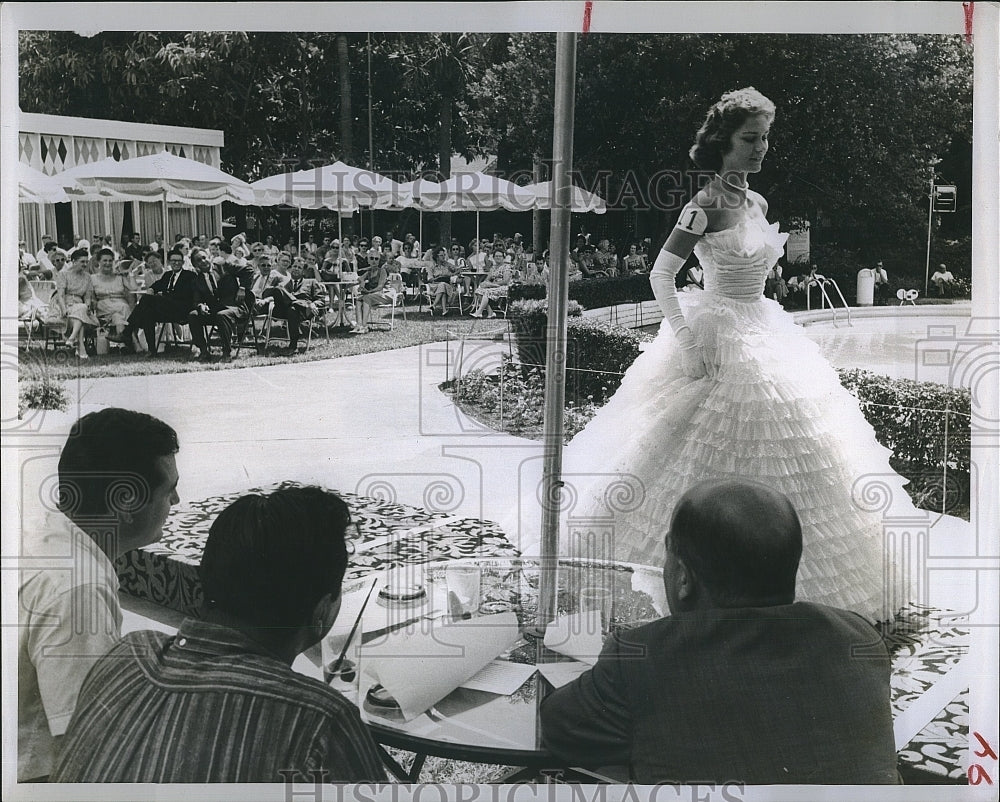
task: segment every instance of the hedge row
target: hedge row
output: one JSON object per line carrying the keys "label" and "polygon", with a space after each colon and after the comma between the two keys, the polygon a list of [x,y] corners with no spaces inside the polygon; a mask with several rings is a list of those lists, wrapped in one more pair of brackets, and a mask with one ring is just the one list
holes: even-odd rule
{"label": "hedge row", "polygon": [[[653,294],[648,274],[636,274],[622,277],[585,279],[570,282],[568,286],[568,297],[587,309],[598,308],[620,304],[633,303],[653,299]],[[546,287],[542,285],[515,285],[509,288],[508,295],[510,300],[540,300],[546,298]]]}
{"label": "hedge row", "polygon": [[[620,386],[621,375],[639,354],[640,337],[632,330],[602,321],[581,317],[582,311],[579,303],[571,301],[568,308],[567,333],[567,360],[566,397],[578,406],[587,400],[604,401]],[[547,356],[547,301],[530,300],[511,303],[508,314],[516,339],[519,362],[526,366],[545,366]]]}
{"label": "hedge row", "polygon": [[[859,399],[863,413],[875,430],[878,441],[893,452],[892,466],[912,481],[911,494],[931,508],[941,509],[940,501],[930,497],[944,493],[940,480],[945,464],[949,473],[948,510],[967,498],[970,469],[971,421],[971,395],[969,390],[925,382],[889,378],[860,369],[840,369],[839,373],[843,386]],[[576,369],[567,371],[567,400],[578,410],[590,401],[599,403],[607,399],[620,385],[620,376],[638,355],[640,338],[629,329],[604,322],[580,318],[579,306],[573,306],[568,324],[567,367]],[[510,316],[517,338],[518,356],[523,365],[544,365],[547,304],[543,301],[524,301],[511,304]]]}

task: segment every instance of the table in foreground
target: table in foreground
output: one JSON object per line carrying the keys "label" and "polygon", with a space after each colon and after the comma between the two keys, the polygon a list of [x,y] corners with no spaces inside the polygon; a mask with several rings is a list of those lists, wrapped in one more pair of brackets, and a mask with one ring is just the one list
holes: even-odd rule
{"label": "table in foreground", "polygon": [[[384,631],[364,634],[356,687],[360,713],[378,743],[417,754],[412,768],[406,772],[386,753],[388,768],[401,779],[415,782],[427,755],[479,763],[524,767],[524,771],[507,777],[507,783],[552,771],[565,773],[568,769],[541,746],[538,705],[553,685],[538,673],[533,673],[510,695],[462,687],[456,688],[418,716],[406,721],[399,707],[375,704],[369,692],[375,682],[365,671],[366,652],[385,641]],[[493,558],[421,566],[409,575],[426,590],[426,596],[410,605],[390,608],[374,595],[370,604],[383,607],[373,617],[390,628],[419,620],[433,627],[450,620],[448,572],[459,566],[473,567],[479,574],[479,603],[473,617],[483,621],[483,637],[489,637],[490,615],[506,612],[516,614],[520,637],[497,658],[502,662],[526,665],[559,664],[561,669],[582,671],[588,666],[548,649],[533,633],[542,569],[537,561]],[[600,616],[602,636],[661,618],[667,611],[661,571],[636,565],[561,560],[556,574],[558,614],[585,611]],[[569,770],[577,779],[593,781],[599,777],[578,769]],[[361,589],[367,593],[372,583],[368,579]],[[373,619],[366,615],[365,631]],[[595,660],[600,646],[589,656]]]}

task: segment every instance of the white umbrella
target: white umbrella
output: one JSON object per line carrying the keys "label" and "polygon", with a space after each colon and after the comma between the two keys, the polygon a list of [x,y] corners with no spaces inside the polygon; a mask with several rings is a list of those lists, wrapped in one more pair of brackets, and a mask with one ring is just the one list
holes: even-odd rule
{"label": "white umbrella", "polygon": [[441,185],[425,179],[416,179],[416,180],[400,184],[399,189],[400,193],[399,206],[404,208],[413,207],[418,209],[419,217],[418,240],[423,250],[424,244],[422,233],[422,218],[423,208],[421,204],[422,197],[433,194],[437,197],[441,191]]}
{"label": "white umbrella", "polygon": [[78,166],[57,175],[73,196],[73,189],[69,182],[74,182],[86,192],[109,193],[111,200],[128,201],[163,201],[163,231],[166,238],[168,226],[167,203],[171,202],[192,205],[215,205],[226,200],[245,205],[254,204],[254,193],[249,184],[212,166],[163,151],[153,155],[118,161],[112,158]]}
{"label": "white umbrella", "polygon": [[303,209],[329,209],[353,213],[363,207],[377,209],[383,209],[400,205],[403,198],[399,184],[372,171],[350,166],[340,160],[332,164],[311,169],[273,175],[251,184],[255,198],[254,203],[259,206],[288,205]]}
{"label": "white umbrella", "polygon": [[18,169],[19,201],[39,204],[67,202],[69,199],[60,180],[50,176],[23,163],[18,163]]}
{"label": "white umbrella", "polygon": [[440,211],[477,211],[476,231],[477,241],[479,238],[479,212],[501,209],[512,211],[529,211],[535,208],[536,198],[534,194],[511,182],[480,172],[456,174],[425,194],[421,195],[419,206],[425,210]]}
{"label": "white umbrella", "polygon": [[[607,203],[597,195],[581,189],[575,186],[571,186],[571,211],[579,213],[593,212],[597,214],[603,214],[607,212]],[[552,209],[554,191],[551,180],[528,185],[524,189],[532,193],[536,199],[536,209],[547,210]]]}

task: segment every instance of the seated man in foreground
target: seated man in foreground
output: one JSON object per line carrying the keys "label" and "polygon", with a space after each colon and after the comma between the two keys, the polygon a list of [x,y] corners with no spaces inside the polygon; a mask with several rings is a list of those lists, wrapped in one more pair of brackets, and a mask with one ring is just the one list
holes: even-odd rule
{"label": "seated man in foreground", "polygon": [[817,604],[795,602],[795,580],[802,547],[800,522],[788,499],[764,485],[729,480],[703,483],[691,488],[677,503],[667,536],[664,581],[671,616],[612,637],[592,670],[549,695],[541,705],[543,745],[571,765],[628,765],[633,782],[733,782],[749,784],[894,784],[898,782],[890,700],[890,658],[876,630],[857,614]]}
{"label": "seated man in foreground", "polygon": [[[178,248],[168,254],[169,269],[146,288],[151,294],[140,296],[128,319],[128,323],[120,335],[109,335],[111,341],[124,343],[129,352],[135,348],[133,338],[139,330],[143,332],[149,355],[155,357],[157,353],[156,340],[156,323],[185,323],[194,305],[194,285],[196,274],[192,271],[184,269],[184,255]],[[153,276],[161,256],[152,251],[147,257],[147,270]]]}
{"label": "seated man in foreground", "polygon": [[197,274],[194,284],[194,306],[188,317],[194,343],[200,351],[199,358],[203,361],[211,361],[205,330],[206,324],[216,326],[222,350],[222,361],[230,361],[234,335],[248,319],[255,305],[255,299],[252,292],[253,272],[248,266],[239,264],[235,259],[224,260],[222,277],[216,277],[207,253],[199,247],[191,251],[191,260]]}
{"label": "seated man in foreground", "polygon": [[329,630],[339,613],[341,585],[349,560],[344,534],[351,518],[347,506],[336,494],[314,487],[281,489],[269,495],[245,495],[220,513],[210,530],[199,569],[205,601],[202,619],[185,618],[176,636],[150,631],[130,632],[87,676],[53,780],[65,782],[157,782],[168,783],[247,782],[355,782],[383,780],[385,775],[377,750],[355,707],[327,684],[294,672],[290,666],[298,654],[317,643]]}
{"label": "seated man in foreground", "polygon": [[328,295],[326,288],[322,283],[312,278],[304,278],[305,272],[301,264],[294,264],[290,269],[290,280],[283,285],[270,287],[263,291],[262,300],[272,299],[274,304],[274,315],[287,321],[289,341],[287,355],[295,355],[302,323],[319,317],[325,309]]}
{"label": "seated man in foreground", "polygon": [[79,691],[90,668],[119,641],[122,619],[114,560],[126,552],[158,541],[171,506],[177,502],[177,434],[165,423],[147,414],[111,407],[84,415],[75,425],[61,453],[58,465],[58,511],[46,511],[42,520],[26,509],[22,530],[18,634],[18,778],[19,782],[44,779],[52,770],[58,747],[76,706]]}

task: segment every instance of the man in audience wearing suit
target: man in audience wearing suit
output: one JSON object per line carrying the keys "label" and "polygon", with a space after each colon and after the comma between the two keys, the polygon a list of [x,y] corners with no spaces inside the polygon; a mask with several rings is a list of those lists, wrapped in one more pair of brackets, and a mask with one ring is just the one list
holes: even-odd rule
{"label": "man in audience wearing suit", "polygon": [[890,659],[876,628],[854,613],[818,604],[795,601],[795,580],[802,548],[801,523],[787,498],[767,486],[747,481],[728,480],[699,483],[683,495],[674,511],[665,542],[664,586],[671,616],[611,637],[593,669],[550,694],[541,705],[543,745],[570,766],[628,766],[629,780],[645,784],[707,782],[757,784],[894,784],[898,782],[890,694]]}
{"label": "man in audience wearing suit", "polygon": [[325,285],[313,278],[305,278],[301,264],[293,264],[290,270],[290,280],[282,286],[271,287],[263,291],[264,298],[272,298],[274,303],[273,315],[287,320],[289,340],[287,355],[296,354],[301,322],[315,318],[321,314],[325,308],[328,295]]}
{"label": "man in audience wearing suit", "polygon": [[109,335],[110,340],[123,343],[127,350],[134,350],[133,336],[143,330],[150,356],[156,356],[156,323],[186,323],[194,304],[194,293],[195,273],[184,268],[184,254],[176,248],[168,254],[168,270],[148,288],[153,294],[140,296],[138,302],[129,317],[127,325],[120,335]]}
{"label": "man in audience wearing suit", "polygon": [[194,307],[188,317],[194,343],[200,351],[199,360],[211,361],[205,334],[205,325],[216,325],[222,349],[222,360],[227,362],[232,360],[231,352],[234,332],[248,319],[254,307],[254,296],[251,288],[253,281],[253,271],[249,266],[239,264],[234,258],[224,262],[221,278],[214,275],[207,252],[199,248],[191,251],[191,262],[197,272],[194,282]]}

